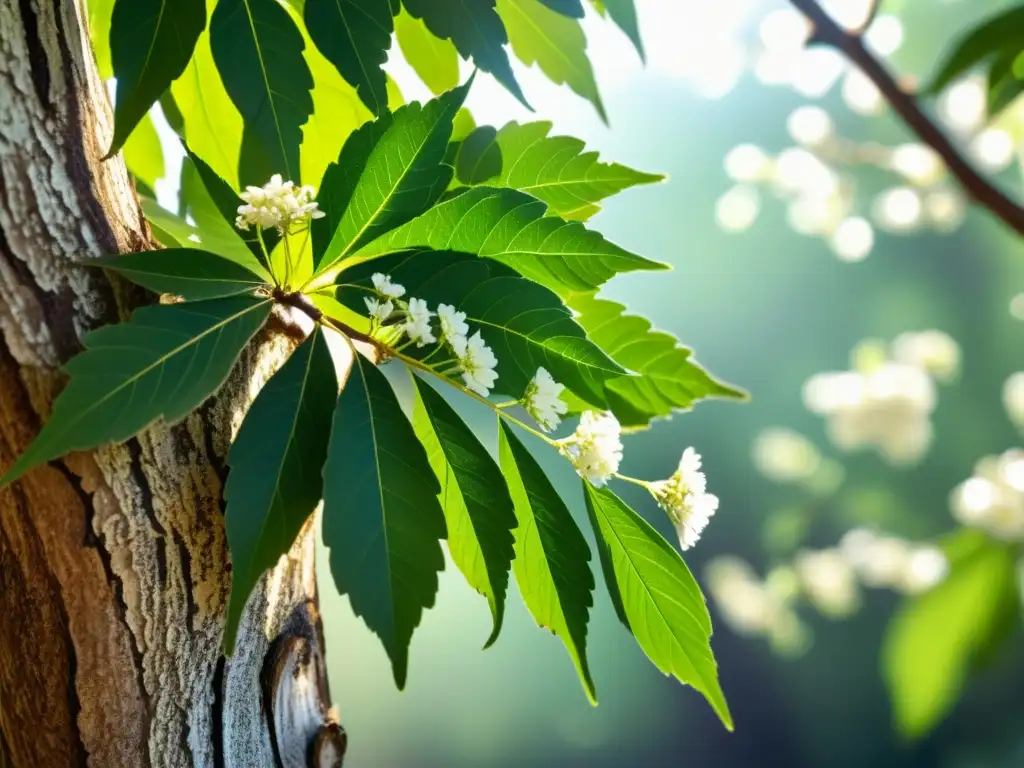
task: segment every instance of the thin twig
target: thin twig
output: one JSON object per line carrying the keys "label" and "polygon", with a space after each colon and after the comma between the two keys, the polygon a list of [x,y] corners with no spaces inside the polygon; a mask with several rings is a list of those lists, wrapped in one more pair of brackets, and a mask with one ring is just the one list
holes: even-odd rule
{"label": "thin twig", "polygon": [[842,52],[875,84],[894,110],[921,140],[935,150],[969,197],[990,211],[1018,234],[1024,236],[1024,208],[984,177],[966,160],[937,126],[921,109],[913,97],[902,89],[890,73],[865,47],[861,35],[843,30],[815,0],[791,0],[792,5],[805,15],[815,28],[810,42],[829,45]]}

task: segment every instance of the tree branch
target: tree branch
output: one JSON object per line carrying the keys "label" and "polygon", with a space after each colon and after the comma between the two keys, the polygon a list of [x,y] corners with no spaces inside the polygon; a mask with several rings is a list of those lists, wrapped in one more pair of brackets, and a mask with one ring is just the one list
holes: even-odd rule
{"label": "tree branch", "polygon": [[987,209],[1018,234],[1024,236],[1024,208],[986,179],[970,164],[930,118],[923,112],[913,97],[902,89],[885,67],[867,50],[859,33],[851,33],[839,26],[815,0],[791,0],[792,5],[802,12],[814,26],[811,42],[829,45],[842,52],[875,84],[894,110],[914,133],[938,154],[969,197]]}

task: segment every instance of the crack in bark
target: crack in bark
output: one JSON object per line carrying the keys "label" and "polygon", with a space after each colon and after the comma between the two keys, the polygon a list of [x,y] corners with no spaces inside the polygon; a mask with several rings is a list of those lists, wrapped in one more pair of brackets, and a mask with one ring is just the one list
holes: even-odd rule
{"label": "crack in bark", "polygon": [[38,100],[47,112],[52,111],[52,104],[50,100],[50,78],[48,62],[39,33],[37,15],[33,9],[31,0],[19,0],[20,9],[25,30],[25,37],[27,45],[32,78]]}

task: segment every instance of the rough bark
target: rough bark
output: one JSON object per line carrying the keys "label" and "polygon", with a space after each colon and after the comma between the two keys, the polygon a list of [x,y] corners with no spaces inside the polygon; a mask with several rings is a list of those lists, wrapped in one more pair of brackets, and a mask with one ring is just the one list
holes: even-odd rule
{"label": "rough bark", "polygon": [[[219,648],[231,577],[222,514],[224,455],[250,401],[294,341],[272,329],[246,352],[223,391],[180,425],[157,425],[125,444],[74,455],[36,470],[0,494],[0,766],[324,766],[340,764],[346,739],[329,708],[313,567],[312,523],[249,599],[234,655],[226,661]],[[100,271],[77,265],[101,254],[147,247],[150,237],[121,157],[100,161],[113,133],[110,108],[88,42],[83,2],[74,0],[0,0],[0,469],[27,446],[46,417],[62,382],[57,368],[78,350],[84,332],[117,318],[138,297],[112,285]]]}

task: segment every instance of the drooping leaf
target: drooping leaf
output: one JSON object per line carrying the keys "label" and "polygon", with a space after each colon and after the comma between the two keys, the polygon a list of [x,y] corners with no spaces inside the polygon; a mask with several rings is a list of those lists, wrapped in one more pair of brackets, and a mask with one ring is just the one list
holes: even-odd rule
{"label": "drooping leaf", "polygon": [[[299,182],[301,129],[313,111],[311,93],[313,80],[303,55],[304,41],[289,13],[275,0],[219,0],[210,22],[210,37],[213,56],[225,88],[244,119],[243,146],[247,140],[256,143],[253,149],[264,156],[272,172],[280,173],[287,179]],[[263,183],[270,174],[263,170],[257,183]]]}
{"label": "drooping leaf", "polygon": [[509,572],[513,555],[513,530],[517,524],[513,505],[501,471],[487,450],[445,399],[430,386],[414,376],[416,395],[413,423],[417,435],[426,449],[431,466],[441,485],[439,500],[446,516],[449,552],[470,585],[487,599],[493,618],[493,629],[485,648],[496,640],[501,630]]}
{"label": "drooping leaf", "polygon": [[645,52],[639,30],[638,20],[634,0],[601,0],[602,5],[615,24],[629,37],[640,56],[641,60],[645,60]]}
{"label": "drooping leaf", "polygon": [[987,648],[991,635],[999,629],[1008,602],[1016,603],[1014,558],[1012,548],[986,539],[974,532],[964,530],[946,545],[951,568],[944,581],[923,595],[909,600],[888,626],[882,648],[882,669],[889,689],[896,728],[907,738],[915,739],[926,735],[951,711],[979,654]]}
{"label": "drooping leaf", "polygon": [[607,118],[591,65],[586,53],[586,38],[578,21],[553,10],[539,0],[497,0],[497,9],[504,23],[514,54],[527,66],[538,65],[547,77],[555,83],[568,85],[572,90],[593,104],[602,120],[607,123]]}
{"label": "drooping leaf", "polygon": [[201,249],[184,247],[122,254],[90,262],[117,272],[133,282],[155,292],[176,295],[190,301],[199,301],[243,294],[252,294],[255,289],[267,283],[238,263]]}
{"label": "drooping leaf", "polygon": [[517,584],[525,605],[539,625],[550,630],[561,639],[571,657],[589,700],[596,705],[596,692],[586,658],[586,639],[589,610],[593,604],[594,578],[589,566],[590,550],[578,526],[542,469],[503,420],[499,420],[499,451],[501,464],[515,508],[518,524],[515,534],[515,556],[513,568]]}
{"label": "drooping leaf", "polygon": [[[664,176],[641,172],[619,164],[599,162],[597,152],[585,151],[585,144],[578,139],[565,136],[548,136],[553,124],[544,121],[524,124],[510,122],[497,132],[494,143],[498,150],[501,167],[500,173],[486,181],[488,186],[514,188],[543,200],[549,207],[548,213],[567,220],[585,220],[601,209],[601,201],[633,186],[663,181]],[[479,153],[493,151],[488,147],[481,147]]]}
{"label": "drooping leaf", "polygon": [[515,78],[504,46],[509,40],[503,21],[496,11],[496,0],[403,0],[404,7],[412,16],[423,21],[430,32],[437,37],[451,41],[461,56],[472,61],[479,69],[491,74],[525,105],[529,106]]}
{"label": "drooping leaf", "polygon": [[228,455],[229,472],[224,492],[226,503],[225,522],[232,567],[232,583],[224,635],[224,649],[230,653],[234,647],[235,634],[247,598],[263,572],[274,565],[288,551],[306,520],[320,502],[323,484],[321,471],[327,456],[331,420],[339,390],[336,370],[322,330],[318,326],[262,388],[249,410]]}
{"label": "drooping leaf", "polygon": [[345,80],[355,86],[364,104],[376,115],[381,114],[387,107],[386,79],[381,67],[386,60],[393,30],[390,0],[305,0],[303,15],[308,32],[317,47],[336,68]]}
{"label": "drooping leaf", "polygon": [[380,121],[380,126],[364,128],[352,135],[348,143],[356,142],[352,149],[346,146],[339,157],[340,172],[331,176],[329,189],[326,176],[320,192],[330,196],[332,206],[339,200],[346,200],[347,204],[336,229],[317,266],[318,272],[327,269],[371,240],[426,211],[446,189],[452,177],[453,169],[442,162],[453,127],[453,120],[471,86],[471,82],[424,104],[413,103],[402,107]]}
{"label": "drooping leaf", "polygon": [[582,4],[582,0],[541,0],[539,1],[552,10],[569,17],[578,19],[584,17],[584,10]]}
{"label": "drooping leaf", "polygon": [[995,16],[985,23],[968,31],[957,41],[925,91],[932,94],[938,93],[953,81],[987,59],[1003,53],[1018,53],[1024,49],[1024,7],[1016,6]]}
{"label": "drooping leaf", "polygon": [[668,416],[674,410],[690,408],[696,401],[709,397],[743,398],[743,393],[717,381],[694,361],[689,350],[679,345],[678,340],[670,334],[652,329],[650,322],[641,316],[626,314],[624,305],[590,295],[576,294],[568,303],[578,314],[577,320],[586,331],[589,338],[615,361],[636,374],[609,380],[606,384],[606,394],[610,407],[624,426],[645,426],[652,418]]}
{"label": "drooping leaf", "polygon": [[33,467],[75,450],[85,450],[110,442],[124,441],[161,416],[167,423],[175,423],[197,407],[221,386],[246,343],[263,325],[270,313],[271,302],[250,297],[233,297],[202,302],[142,307],[135,311],[128,322],[101,327],[83,338],[85,350],[63,366],[71,380],[54,404],[50,419],[30,446],[0,480],[0,487],[14,481]]}
{"label": "drooping leaf", "polygon": [[123,146],[123,152],[126,165],[137,182],[142,182],[151,190],[155,188],[156,181],[165,175],[165,167],[162,146],[151,116],[147,114],[140,121]]}
{"label": "drooping leaf", "polygon": [[674,676],[681,682],[692,686],[703,695],[729,730],[733,728],[732,718],[718,679],[717,666],[710,644],[711,624],[705,601],[700,589],[679,553],[648,523],[607,488],[597,489],[583,481],[588,511],[596,538],[606,584],[625,624],[646,654],[662,673]]}
{"label": "drooping leaf", "polygon": [[987,112],[991,117],[995,117],[1014,101],[1024,90],[1024,81],[1014,70],[1014,63],[1021,56],[1021,51],[1012,50],[1001,53],[992,63],[988,71]]}
{"label": "drooping leaf", "polygon": [[123,146],[134,128],[175,79],[182,74],[191,57],[199,36],[207,24],[205,0],[136,0],[116,0],[110,25],[110,50],[113,72],[116,78],[115,125],[111,147],[108,154],[113,154]]}
{"label": "drooping leaf", "polygon": [[405,687],[409,643],[424,609],[432,606],[438,586],[437,574],[445,565],[439,540],[446,536],[445,517],[437,499],[439,487],[426,455],[383,372],[357,354],[335,410],[328,456],[324,469],[323,538],[330,551],[330,568],[339,593],[349,595],[353,610],[380,638],[390,658],[397,687]]}
{"label": "drooping leaf", "polygon": [[[492,347],[498,361],[495,391],[519,398],[539,366],[544,367],[557,380],[593,406],[605,405],[604,384],[610,378],[623,375],[624,371],[587,339],[567,308],[553,292],[494,261],[456,252],[423,251],[398,254],[356,266],[343,272],[338,280],[345,286],[352,285],[369,288],[373,272],[383,272],[407,289],[407,295],[425,300],[431,308],[444,302],[466,313],[471,330],[479,330],[485,342]],[[342,286],[337,296],[354,310],[365,312],[362,290]],[[416,357],[429,352],[409,347],[404,353]]]}
{"label": "drooping leaf", "polygon": [[479,185],[500,174],[502,169],[502,153],[495,140],[498,131],[491,126],[481,126],[474,129],[460,142],[455,161],[456,176],[463,185]]}
{"label": "drooping leaf", "polygon": [[516,190],[475,187],[438,204],[419,217],[373,241],[355,255],[359,261],[400,250],[418,247],[460,251],[494,259],[508,265],[523,275],[563,295],[578,291],[591,291],[618,273],[640,270],[666,269],[666,265],[645,259],[607,241],[599,234],[585,228],[582,224],[545,216],[546,204]]}
{"label": "drooping leaf", "polygon": [[450,40],[440,38],[431,33],[421,19],[414,18],[404,9],[394,20],[396,38],[404,58],[424,83],[436,96],[459,85],[459,59],[458,52]]}

